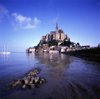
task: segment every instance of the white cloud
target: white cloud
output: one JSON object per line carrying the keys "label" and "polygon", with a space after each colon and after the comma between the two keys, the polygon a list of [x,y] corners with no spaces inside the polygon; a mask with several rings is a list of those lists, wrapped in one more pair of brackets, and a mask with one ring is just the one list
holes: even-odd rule
{"label": "white cloud", "polygon": [[35,24],[39,24],[40,22],[40,20],[35,17],[34,20],[34,22]]}
{"label": "white cloud", "polygon": [[38,27],[35,25],[27,24],[27,25],[22,28],[25,29],[34,29]]}
{"label": "white cloud", "polygon": [[[27,17],[17,13],[12,13],[13,18],[11,17],[11,15],[9,15],[9,11],[6,9],[6,7],[3,5],[0,4],[0,22],[2,22],[3,19],[6,17],[10,18],[10,21],[11,21],[13,26],[14,26],[14,29],[13,30],[15,30],[15,31],[19,29],[36,29],[39,24],[41,22],[37,17],[31,18],[30,17]],[[14,19],[13,19],[14,18]]]}
{"label": "white cloud", "polygon": [[26,18],[27,17],[23,17],[23,16],[19,14],[18,16],[17,13],[15,13],[11,14],[17,18],[15,19],[21,22],[25,20]]}
{"label": "white cloud", "polygon": [[13,23],[14,26],[14,30],[16,30],[20,28],[23,29],[33,29],[37,28],[37,26],[41,21],[35,17],[33,20],[29,17],[26,17],[20,14],[14,13],[11,15],[14,16],[15,20]]}
{"label": "white cloud", "polygon": [[6,8],[5,6],[1,5],[0,6],[0,23],[5,15],[6,16],[9,17],[9,12]]}

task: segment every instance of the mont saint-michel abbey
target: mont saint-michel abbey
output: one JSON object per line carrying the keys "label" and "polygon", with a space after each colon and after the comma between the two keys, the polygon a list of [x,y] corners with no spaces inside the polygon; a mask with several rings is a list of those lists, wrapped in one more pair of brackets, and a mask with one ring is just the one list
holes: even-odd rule
{"label": "mont saint-michel abbey", "polygon": [[39,46],[41,46],[43,42],[44,41],[48,42],[52,40],[56,40],[60,42],[61,42],[66,39],[67,40],[69,40],[69,37],[66,35],[65,34],[62,29],[60,29],[58,28],[58,24],[57,22],[55,31],[51,31],[50,33],[45,36],[42,36],[41,40],[40,41]]}
{"label": "mont saint-michel abbey", "polygon": [[44,36],[43,35],[38,45],[34,47],[31,47],[26,50],[27,53],[41,52],[45,52],[52,53],[50,52],[56,53],[63,52],[74,51],[78,50],[89,49],[90,48],[89,44],[88,46],[80,46],[80,44],[79,43],[71,42],[69,37],[66,35],[65,34],[62,29],[60,29],[58,28],[58,24],[56,24],[56,26],[55,31],[51,31],[51,32]]}

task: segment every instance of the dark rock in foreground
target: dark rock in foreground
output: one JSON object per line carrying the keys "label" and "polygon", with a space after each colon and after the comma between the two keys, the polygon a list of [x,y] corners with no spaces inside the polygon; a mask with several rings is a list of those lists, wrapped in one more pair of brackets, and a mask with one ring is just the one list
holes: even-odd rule
{"label": "dark rock in foreground", "polygon": [[19,79],[10,84],[10,85],[12,88],[16,87],[16,86],[21,84],[22,85],[21,88],[22,90],[26,88],[27,87],[31,89],[35,88],[36,86],[38,88],[41,84],[45,83],[45,79],[44,79],[41,77],[36,77],[37,73],[38,74],[40,70],[36,69],[33,70],[26,74],[26,77]]}

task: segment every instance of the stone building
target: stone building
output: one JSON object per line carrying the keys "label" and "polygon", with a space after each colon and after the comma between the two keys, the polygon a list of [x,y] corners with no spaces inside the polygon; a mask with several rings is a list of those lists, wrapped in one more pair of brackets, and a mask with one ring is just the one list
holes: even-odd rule
{"label": "stone building", "polygon": [[52,31],[45,36],[42,36],[41,40],[40,41],[39,46],[42,46],[43,42],[44,41],[48,42],[52,40],[56,40],[60,42],[62,42],[64,39],[69,40],[69,37],[66,35],[64,34],[66,33],[62,32],[64,31],[58,28],[58,24],[56,24],[56,28],[55,31]]}
{"label": "stone building", "polygon": [[34,53],[35,52],[35,48],[33,47],[31,47],[27,49],[26,52],[29,53]]}
{"label": "stone building", "polygon": [[100,47],[100,42],[98,45],[99,49]]}

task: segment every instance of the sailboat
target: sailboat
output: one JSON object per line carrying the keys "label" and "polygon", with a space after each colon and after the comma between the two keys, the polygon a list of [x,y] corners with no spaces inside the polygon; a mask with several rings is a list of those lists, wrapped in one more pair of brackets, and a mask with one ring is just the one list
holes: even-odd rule
{"label": "sailboat", "polygon": [[[2,52],[0,52],[0,54],[10,54],[10,52],[8,52],[8,48],[6,53],[5,51],[5,44],[4,46],[4,51]],[[7,47],[8,47],[8,46],[7,45]]]}

